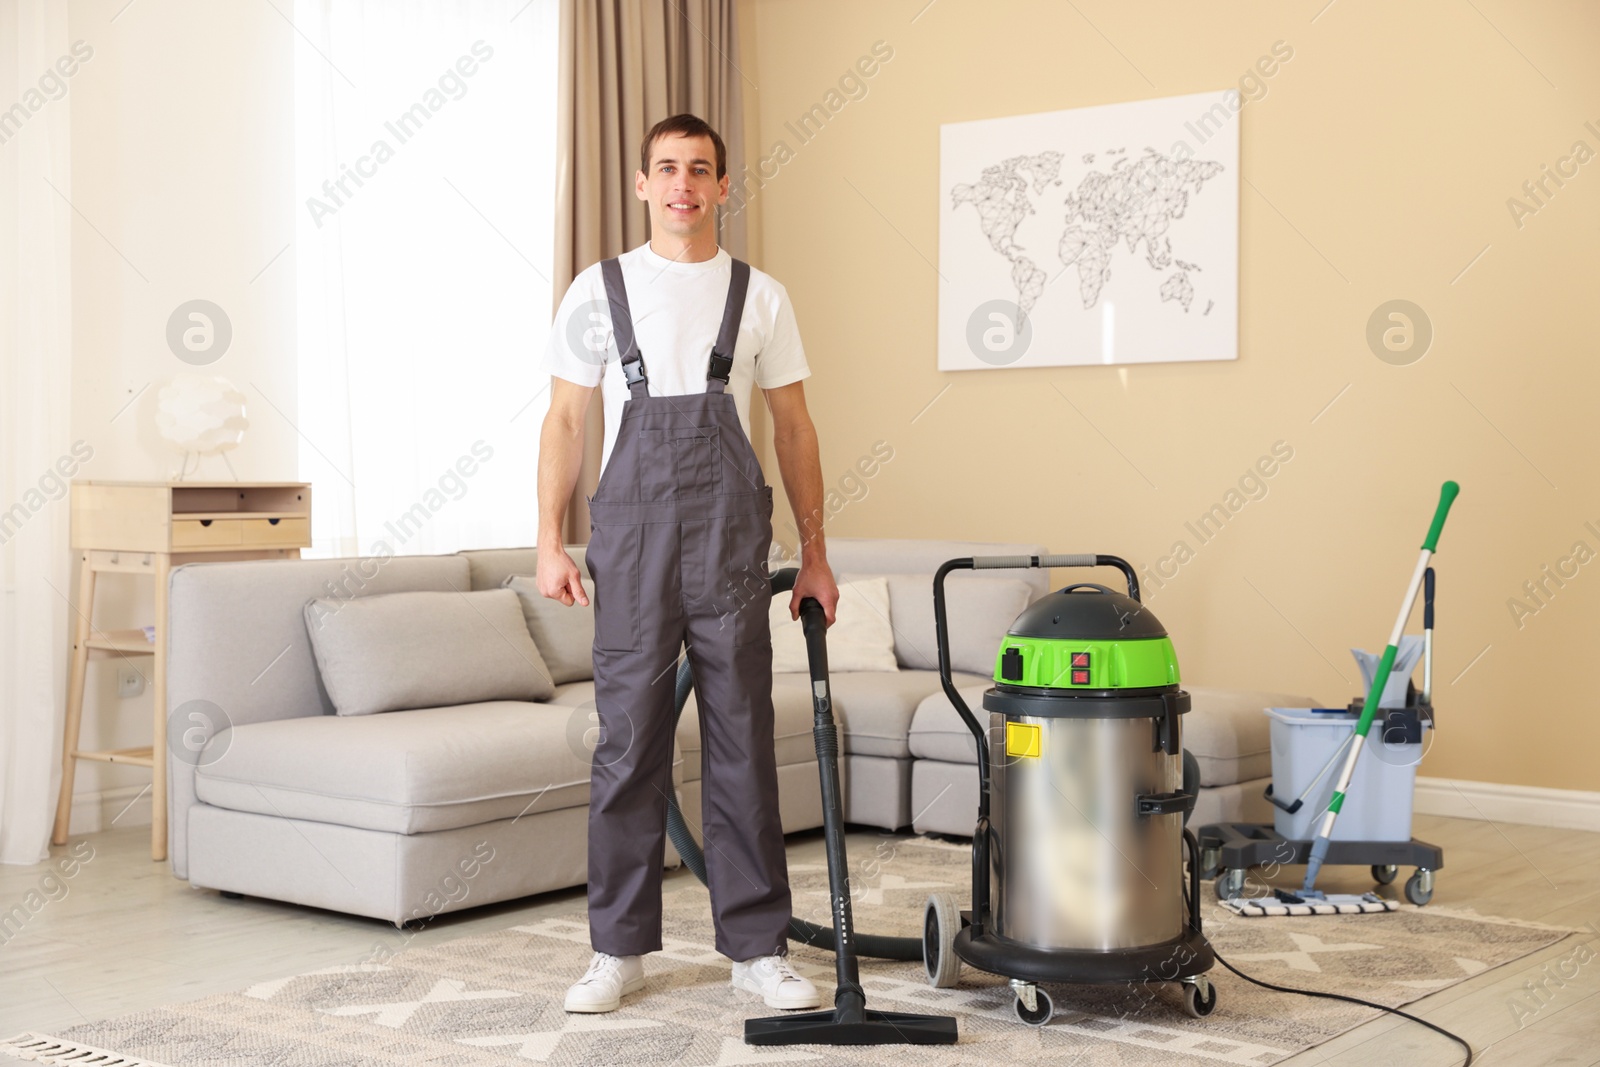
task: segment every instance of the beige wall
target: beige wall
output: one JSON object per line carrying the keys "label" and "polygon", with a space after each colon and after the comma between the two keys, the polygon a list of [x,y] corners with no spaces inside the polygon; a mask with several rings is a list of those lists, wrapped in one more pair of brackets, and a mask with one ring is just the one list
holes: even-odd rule
{"label": "beige wall", "polygon": [[[251,428],[230,459],[240,479],[294,479],[299,445],[291,423],[296,408],[294,255],[283,250],[293,236],[293,31],[269,5],[179,0],[73,0],[69,10],[70,35],[94,50],[68,84],[72,115],[73,291],[73,435],[95,449],[79,478],[160,480],[177,473],[179,457],[154,431],[158,389],[174,372],[188,370],[225,376],[245,392]],[[114,661],[92,663],[86,693],[83,748],[129,747],[149,743],[152,694],[119,700]],[[220,304],[232,322],[231,346],[214,364],[193,369],[176,358],[165,342],[166,320],[179,304],[199,297]],[[74,831],[91,830],[120,811],[149,781],[148,770],[80,762]],[[118,629],[152,623],[150,580],[115,574],[101,579],[96,625]],[[191,477],[230,479],[223,461],[212,456]],[[148,796],[119,818],[117,826],[149,821]]]}
{"label": "beige wall", "polygon": [[[1506,201],[1581,141],[1600,152],[1600,71],[1591,60],[1600,12],[1575,6],[1339,3],[1217,5],[1020,2],[744,0],[746,88],[763,155],[783,140],[795,154],[759,192],[761,266],[789,287],[816,376],[807,385],[832,486],[880,439],[895,455],[829,523],[833,534],[1039,540],[1060,551],[1112,551],[1149,568],[1185,539],[1196,555],[1148,599],[1174,635],[1188,683],[1283,689],[1342,704],[1359,686],[1348,646],[1381,647],[1444,478],[1464,487],[1441,546],[1437,702],[1442,725],[1423,774],[1574,789],[1600,789],[1600,727],[1589,669],[1600,601],[1600,562],[1587,565],[1519,628],[1507,602],[1581,541],[1600,553],[1600,489],[1592,430],[1599,374],[1593,347],[1600,161],[1590,162],[1518,228]],[[1237,362],[941,373],[935,369],[939,124],[1228,88],[1279,40],[1295,52],[1242,112],[1240,336]],[[1421,304],[1436,329],[1431,351],[1411,367],[1380,363],[1363,340],[1368,315],[1394,297]],[[805,146],[786,128],[881,39],[894,58]],[[1185,530],[1280,440],[1294,455],[1207,545]]]}

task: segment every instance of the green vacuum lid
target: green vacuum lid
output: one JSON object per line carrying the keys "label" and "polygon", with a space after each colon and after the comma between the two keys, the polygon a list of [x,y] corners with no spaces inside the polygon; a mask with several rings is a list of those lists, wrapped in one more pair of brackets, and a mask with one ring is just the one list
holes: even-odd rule
{"label": "green vacuum lid", "polygon": [[1132,598],[1099,585],[1081,583],[1050,594],[1033,603],[1017,618],[997,654],[994,677],[1003,686],[1072,691],[1177,687],[1179,680],[1177,658],[1167,633],[1153,613]]}
{"label": "green vacuum lid", "polygon": [[1126,595],[1092,583],[1078,583],[1043,597],[1032,604],[1017,618],[1008,632],[1012,636],[1052,640],[1117,641],[1167,637],[1167,631],[1148,608]]}

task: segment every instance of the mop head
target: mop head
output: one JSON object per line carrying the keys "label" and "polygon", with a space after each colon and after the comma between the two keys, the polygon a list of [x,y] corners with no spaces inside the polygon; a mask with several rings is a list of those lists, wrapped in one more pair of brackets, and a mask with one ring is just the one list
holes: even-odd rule
{"label": "mop head", "polygon": [[1316,891],[1293,891],[1277,889],[1272,896],[1255,898],[1241,897],[1226,899],[1219,903],[1242,917],[1267,917],[1365,914],[1398,910],[1398,904],[1369,892],[1365,894],[1326,894]]}

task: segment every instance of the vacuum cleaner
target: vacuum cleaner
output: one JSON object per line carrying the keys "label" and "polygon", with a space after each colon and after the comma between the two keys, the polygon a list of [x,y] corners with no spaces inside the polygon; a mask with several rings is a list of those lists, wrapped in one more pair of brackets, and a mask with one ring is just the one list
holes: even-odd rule
{"label": "vacuum cleaner", "polygon": [[[923,963],[934,987],[954,986],[962,963],[1009,979],[1020,1021],[1042,1027],[1053,1015],[1052,1000],[1039,983],[1177,982],[1191,1017],[1209,1016],[1217,1004],[1216,989],[1205,976],[1215,959],[1201,928],[1197,844],[1183,824],[1195,797],[1184,789],[1180,717],[1190,709],[1171,641],[1155,615],[1142,605],[1132,565],[1115,555],[1075,555],[958,557],[939,566],[933,581],[940,684],[976,740],[980,791],[973,847],[971,909],[960,911],[949,894],[933,894],[925,910]],[[952,681],[944,585],[950,571],[1040,567],[1115,567],[1126,577],[1127,595],[1095,583],[1075,583],[1035,601],[1014,621],[997,655],[994,686],[983,693],[988,728],[971,711]]]}

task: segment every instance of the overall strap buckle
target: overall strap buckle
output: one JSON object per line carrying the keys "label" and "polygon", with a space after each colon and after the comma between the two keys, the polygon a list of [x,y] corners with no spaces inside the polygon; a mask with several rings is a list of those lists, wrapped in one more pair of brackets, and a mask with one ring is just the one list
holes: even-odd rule
{"label": "overall strap buckle", "polygon": [[708,372],[708,380],[715,379],[724,383],[728,383],[734,361],[731,355],[725,355],[718,351],[712,350]]}
{"label": "overall strap buckle", "polygon": [[648,381],[641,353],[635,352],[631,357],[622,359],[621,367],[629,387],[647,385]]}

